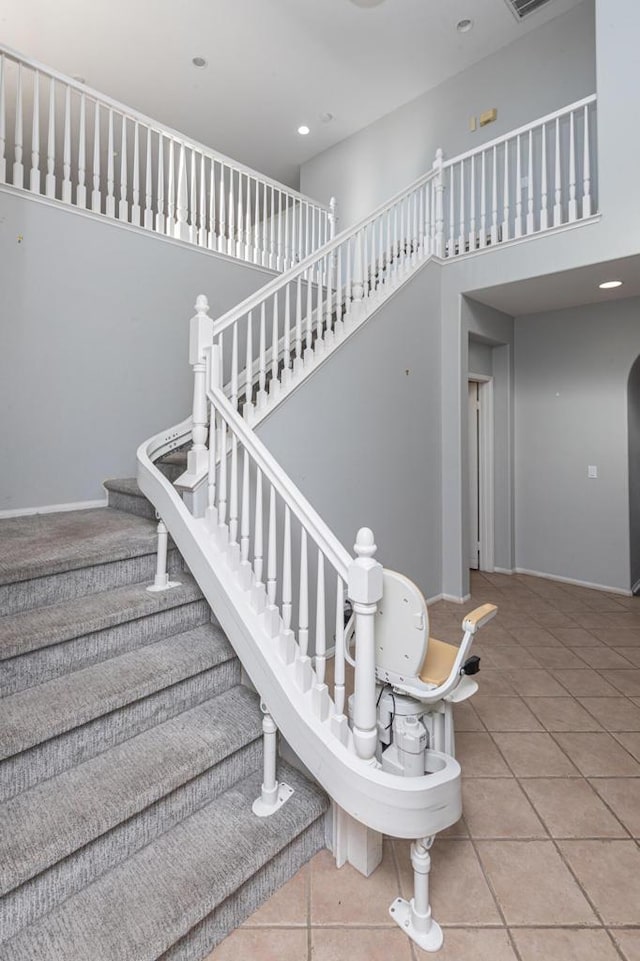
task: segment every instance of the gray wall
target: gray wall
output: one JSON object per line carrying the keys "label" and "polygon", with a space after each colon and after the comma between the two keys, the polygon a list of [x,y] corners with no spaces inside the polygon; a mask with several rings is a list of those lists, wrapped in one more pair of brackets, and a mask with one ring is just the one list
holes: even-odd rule
{"label": "gray wall", "polygon": [[[585,0],[582,4],[525,36],[320,154],[301,166],[300,190],[309,195],[322,198],[334,195],[339,200],[340,230],[357,221],[430,168],[437,148],[442,147],[447,158],[472,149],[519,126],[593,93],[596,89],[594,22],[594,0]],[[498,121],[472,133],[468,129],[468,119],[492,107],[498,110]]]}
{"label": "gray wall", "polygon": [[441,489],[439,311],[439,270],[432,264],[413,277],[371,319],[257,429],[262,440],[350,552],[359,526],[370,526],[375,534],[380,562],[409,576],[429,598],[441,592]]}
{"label": "gray wall", "polygon": [[269,281],[271,273],[71,210],[6,189],[0,192],[0,405],[2,410],[0,511],[97,499],[103,496],[102,479],[135,474],[135,449],[144,439],[184,418],[190,412],[192,383],[188,359],[188,325],[197,293],[207,293],[214,318]]}
{"label": "gray wall", "polygon": [[489,345],[476,340],[470,335],[468,349],[468,364],[469,374],[477,374],[491,377],[492,373],[492,349]]}
{"label": "gray wall", "polygon": [[[516,391],[515,416],[516,561],[517,567],[625,590],[630,589],[627,397],[627,383],[631,366],[640,352],[640,299],[636,298],[515,319],[515,369]],[[587,479],[588,464],[598,467],[598,479]]]}

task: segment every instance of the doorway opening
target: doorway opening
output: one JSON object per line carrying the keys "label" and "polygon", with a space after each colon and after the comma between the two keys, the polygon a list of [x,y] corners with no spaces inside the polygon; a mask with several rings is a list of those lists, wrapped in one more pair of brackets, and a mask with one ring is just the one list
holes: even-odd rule
{"label": "doorway opening", "polygon": [[489,572],[494,571],[494,487],[493,466],[494,460],[493,437],[493,378],[483,375],[470,374],[468,380],[468,435],[469,489],[469,565],[471,569]]}

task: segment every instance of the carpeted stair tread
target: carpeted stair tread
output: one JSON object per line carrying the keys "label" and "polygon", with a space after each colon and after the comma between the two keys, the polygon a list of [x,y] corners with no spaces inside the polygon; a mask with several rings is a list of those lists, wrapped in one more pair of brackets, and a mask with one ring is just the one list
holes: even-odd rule
{"label": "carpeted stair tread", "polygon": [[105,480],[102,484],[106,490],[138,497],[144,498],[145,496],[139,488],[137,480],[133,477],[127,478],[117,478]]}
{"label": "carpeted stair tread", "polygon": [[284,848],[323,815],[327,805],[325,797],[295,770],[281,763],[279,775],[294,787],[295,793],[283,807],[269,818],[256,818],[250,806],[259,793],[261,777],[258,773],[246,779],[100,878],[0,947],[0,961],[155,961]]}
{"label": "carpeted stair tread", "polygon": [[80,630],[83,636],[129,621],[139,619],[173,607],[177,607],[201,598],[202,594],[193,578],[186,573],[180,573],[180,586],[161,592],[147,592],[148,583],[126,585],[99,593],[86,595],[57,604],[37,608],[0,618],[0,661],[77,637]]}
{"label": "carpeted stair tread", "polygon": [[236,686],[199,706],[136,736],[88,761],[26,791],[0,806],[0,893],[5,894],[141,811],[260,736],[262,717],[257,696],[244,687]]}
{"label": "carpeted stair tread", "polygon": [[95,510],[75,511],[10,518],[0,521],[0,585],[18,582],[156,552],[156,524],[150,520],[109,508],[100,508]]}
{"label": "carpeted stair tread", "polygon": [[122,707],[187,678],[205,671],[233,657],[233,651],[220,627],[213,624],[206,624],[192,630],[93,665],[6,697],[0,700],[0,729],[3,733],[0,745],[0,758],[9,757]]}

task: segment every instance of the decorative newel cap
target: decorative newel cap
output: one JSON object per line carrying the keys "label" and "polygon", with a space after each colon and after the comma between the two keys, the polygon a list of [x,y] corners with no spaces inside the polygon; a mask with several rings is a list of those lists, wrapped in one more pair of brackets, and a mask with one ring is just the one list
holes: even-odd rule
{"label": "decorative newel cap", "polygon": [[355,554],[359,557],[369,558],[374,556],[378,546],[375,544],[374,535],[371,529],[364,527],[359,529],[354,547]]}
{"label": "decorative newel cap", "polygon": [[337,207],[337,201],[335,196],[330,197],[329,206],[332,213],[335,213],[336,205]]}
{"label": "decorative newel cap", "polygon": [[443,149],[439,147],[436,151],[434,164],[432,165],[435,167],[443,165]]}
{"label": "decorative newel cap", "polygon": [[209,304],[206,295],[200,293],[196,300],[195,309],[197,313],[202,314],[207,314],[209,310]]}

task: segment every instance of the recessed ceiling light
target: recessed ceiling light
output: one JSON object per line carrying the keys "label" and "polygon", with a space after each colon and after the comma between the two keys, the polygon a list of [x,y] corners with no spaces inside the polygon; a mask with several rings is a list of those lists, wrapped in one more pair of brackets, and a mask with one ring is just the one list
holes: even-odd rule
{"label": "recessed ceiling light", "polygon": [[192,65],[198,68],[202,68],[207,66],[207,61],[204,57],[197,56],[192,59]]}
{"label": "recessed ceiling light", "polygon": [[471,30],[473,26],[473,19],[465,18],[458,21],[456,25],[456,30],[460,33],[465,33]]}
{"label": "recessed ceiling light", "polygon": [[611,289],[619,287],[623,285],[623,282],[619,280],[614,280],[605,282],[599,284],[599,289]]}
{"label": "recessed ceiling light", "polygon": [[305,125],[300,125],[302,126],[299,126],[297,131],[299,135],[304,136],[308,135],[310,133],[310,129],[309,127]]}

